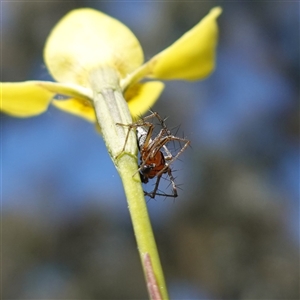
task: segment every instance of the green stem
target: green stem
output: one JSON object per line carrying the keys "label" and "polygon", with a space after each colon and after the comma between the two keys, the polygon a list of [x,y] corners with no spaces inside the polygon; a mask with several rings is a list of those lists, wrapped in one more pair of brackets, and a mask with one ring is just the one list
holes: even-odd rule
{"label": "green stem", "polygon": [[90,80],[92,89],[94,92],[94,105],[98,122],[109,153],[119,173],[122,180],[126,196],[141,260],[144,272],[146,274],[144,259],[146,254],[150,256],[154,274],[162,299],[168,299],[168,295],[157,249],[148,213],[141,182],[137,171],[138,167],[137,162],[137,149],[135,133],[131,132],[127,141],[125,151],[122,152],[127,134],[128,128],[121,126],[117,126],[116,123],[129,124],[132,122],[128,106],[122,94],[117,73],[112,69],[108,67],[97,70],[91,74]]}

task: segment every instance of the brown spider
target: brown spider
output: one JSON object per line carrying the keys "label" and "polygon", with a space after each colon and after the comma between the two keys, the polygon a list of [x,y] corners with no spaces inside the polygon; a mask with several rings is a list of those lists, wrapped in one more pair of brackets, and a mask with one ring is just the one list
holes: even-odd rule
{"label": "brown spider", "polygon": [[[129,127],[122,152],[123,150],[124,152],[130,130],[134,128],[136,129],[137,139],[140,155],[140,162],[138,171],[142,182],[146,184],[150,179],[157,178],[153,192],[144,192],[144,194],[152,198],[156,196],[176,197],[178,196],[177,189],[174,178],[171,171],[170,164],[174,162],[183,152],[190,143],[189,140],[172,135],[165,124],[165,119],[162,119],[157,112],[151,111],[150,115],[143,118],[132,124],[123,124],[117,123],[117,125]],[[172,194],[159,193],[158,190],[160,180],[163,174],[168,174],[172,185]],[[184,142],[184,144],[174,157],[165,145],[172,141]],[[150,122],[145,121],[155,117],[157,118],[162,128],[159,132],[157,136],[152,139],[152,134],[155,126]],[[162,152],[162,148],[165,153]]]}

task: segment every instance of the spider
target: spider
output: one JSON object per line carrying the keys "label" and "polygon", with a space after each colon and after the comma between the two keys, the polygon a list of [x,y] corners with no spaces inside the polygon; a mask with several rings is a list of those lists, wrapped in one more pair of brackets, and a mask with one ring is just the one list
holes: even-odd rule
{"label": "spider", "polygon": [[[150,111],[150,115],[143,118],[132,124],[123,124],[117,123],[117,125],[129,127],[122,152],[124,152],[130,130],[135,128],[137,137],[138,146],[140,153],[140,162],[138,171],[142,182],[146,184],[150,179],[157,178],[153,191],[149,193],[144,191],[144,194],[152,198],[156,196],[176,197],[178,196],[176,184],[170,166],[184,151],[190,143],[188,139],[173,136],[165,124],[165,119],[162,119],[157,112]],[[158,189],[161,178],[163,174],[168,174],[172,185],[172,194],[160,193]],[[172,141],[184,142],[184,144],[174,157],[165,145]],[[156,137],[152,138],[153,131],[155,127],[152,123],[146,120],[154,118],[157,118],[162,128]]]}

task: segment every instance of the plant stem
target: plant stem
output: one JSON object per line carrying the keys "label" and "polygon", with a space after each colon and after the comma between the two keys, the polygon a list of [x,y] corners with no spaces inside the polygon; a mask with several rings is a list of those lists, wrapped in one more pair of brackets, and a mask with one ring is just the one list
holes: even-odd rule
{"label": "plant stem", "polygon": [[143,191],[138,173],[137,154],[137,147],[135,133],[131,132],[127,141],[125,150],[122,153],[128,128],[121,126],[117,126],[116,123],[128,124],[132,123],[132,121],[128,107],[121,90],[117,73],[111,68],[107,67],[95,71],[91,74],[90,79],[91,86],[94,93],[94,105],[98,122],[100,126],[103,137],[109,153],[119,173],[123,183],[128,205],[140,256],[145,276],[147,280],[144,258],[146,254],[150,257],[153,268],[153,271],[162,299],[168,299],[168,295],[153,233],[148,213]]}

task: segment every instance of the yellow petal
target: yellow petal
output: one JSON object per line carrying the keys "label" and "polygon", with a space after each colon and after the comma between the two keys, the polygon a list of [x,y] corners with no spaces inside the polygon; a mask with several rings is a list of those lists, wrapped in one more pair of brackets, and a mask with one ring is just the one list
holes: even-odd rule
{"label": "yellow petal", "polygon": [[66,100],[53,100],[52,104],[59,109],[64,111],[82,118],[88,121],[93,123],[96,122],[96,117],[94,109],[89,101],[85,100],[86,101],[75,99],[68,99]]}
{"label": "yellow petal", "polygon": [[40,81],[25,81],[27,82],[9,83],[1,83],[1,105],[0,107],[3,112],[16,117],[29,117],[41,114],[42,113],[47,110],[48,106],[55,94],[40,86]]}
{"label": "yellow petal", "polygon": [[152,107],[157,100],[161,93],[164,87],[163,83],[159,81],[152,81],[144,83],[138,83],[132,86],[126,90],[125,95],[124,95],[129,107],[130,112],[133,118],[138,118]]}
{"label": "yellow petal", "polygon": [[143,63],[143,53],[140,44],[132,32],[123,24],[117,20],[99,11],[89,8],[75,9],[69,13],[55,26],[47,40],[44,51],[44,58],[47,66],[53,76],[57,81],[71,83],[76,83],[83,86],[88,86],[88,78],[90,71],[103,65],[110,66],[117,69],[121,77],[125,77],[129,73]]}
{"label": "yellow petal", "polygon": [[85,100],[92,102],[92,96],[93,98],[92,92],[91,90],[78,85],[73,84],[69,84],[63,83],[65,84],[55,82],[43,81],[39,81],[38,85],[51,92],[62,95],[72,98],[75,98],[80,100],[87,101]]}
{"label": "yellow petal", "polygon": [[222,10],[220,7],[216,7],[211,10],[209,14],[204,18],[194,27],[169,47],[155,56],[146,64],[145,68],[148,68],[151,72],[149,77],[160,79],[175,79],[196,80],[201,79],[209,75],[214,70],[215,64],[215,52],[218,36],[218,27],[216,21],[217,17],[221,14]]}

